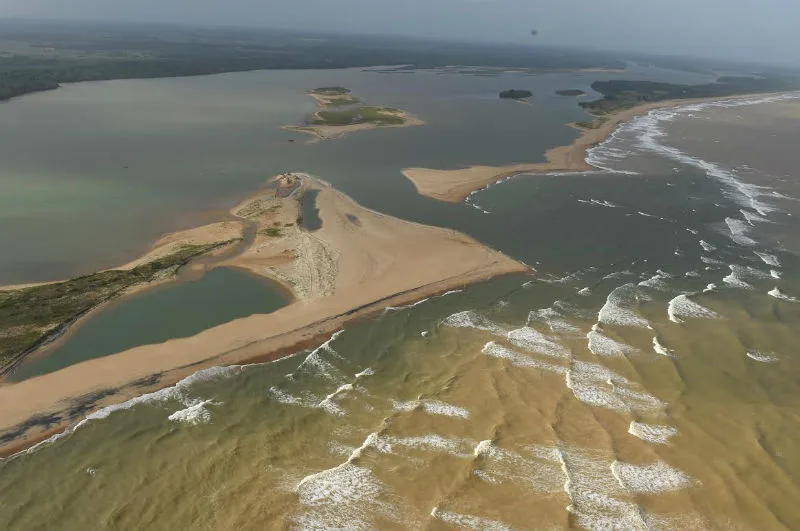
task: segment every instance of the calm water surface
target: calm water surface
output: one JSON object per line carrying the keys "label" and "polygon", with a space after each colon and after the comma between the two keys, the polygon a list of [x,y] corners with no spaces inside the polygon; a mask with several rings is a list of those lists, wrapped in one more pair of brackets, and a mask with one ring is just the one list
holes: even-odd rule
{"label": "calm water surface", "polygon": [[85,360],[117,353],[137,346],[163,342],[173,338],[188,337],[214,326],[257,313],[270,313],[288,304],[288,295],[283,289],[264,280],[231,268],[217,268],[205,274],[200,280],[166,285],[124,299],[88,318],[85,324],[70,332],[64,343],[24,362],[13,374],[13,379],[18,381],[57,370]]}

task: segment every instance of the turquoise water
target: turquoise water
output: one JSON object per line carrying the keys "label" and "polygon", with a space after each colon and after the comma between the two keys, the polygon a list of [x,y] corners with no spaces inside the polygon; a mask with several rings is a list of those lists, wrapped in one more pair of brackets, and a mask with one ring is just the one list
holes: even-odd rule
{"label": "turquoise water", "polygon": [[13,374],[13,380],[20,380],[55,371],[79,362],[120,352],[137,346],[163,342],[173,338],[189,337],[211,327],[254,314],[272,312],[288,304],[288,296],[281,288],[266,281],[230,268],[218,268],[209,272],[200,280],[163,286],[125,299],[89,318],[87,322],[71,333],[64,343],[53,350],[32,358],[20,366]]}

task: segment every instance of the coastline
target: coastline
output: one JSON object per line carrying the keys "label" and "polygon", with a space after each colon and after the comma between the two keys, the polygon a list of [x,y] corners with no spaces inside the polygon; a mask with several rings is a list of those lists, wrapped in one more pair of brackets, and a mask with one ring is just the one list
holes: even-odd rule
{"label": "coastline", "polygon": [[721,101],[751,97],[764,94],[748,94],[735,96],[669,100],[638,105],[603,117],[606,121],[596,128],[585,128],[573,123],[565,124],[582,132],[571,144],[551,148],[545,152],[545,162],[531,163],[518,163],[501,166],[475,165],[459,169],[436,169],[412,167],[402,170],[403,175],[411,181],[420,195],[441,201],[455,203],[463,202],[471,193],[504,179],[525,173],[578,172],[593,171],[597,169],[586,162],[587,150],[605,141],[621,126],[635,118],[655,110],[716,101]]}
{"label": "coastline", "polygon": [[[287,227],[285,236],[272,237],[258,233],[252,243],[235,256],[214,263],[214,267],[241,267],[291,288],[295,300],[275,312],[242,318],[204,331],[194,336],[138,347],[116,354],[86,361],[37,377],[0,387],[0,456],[12,455],[75,425],[94,411],[171,385],[203,368],[273,360],[322,343],[334,332],[354,321],[364,319],[382,311],[387,306],[399,306],[500,275],[530,271],[526,266],[454,230],[426,226],[394,218],[363,207],[344,194],[308,176],[302,176],[306,189],[315,189],[323,227],[313,232]],[[232,213],[263,225],[272,224],[274,205],[265,202],[264,190],[235,207]],[[288,218],[297,213],[288,206],[299,203],[291,196],[279,211]],[[284,260],[286,248],[298,247],[298,256]]]}

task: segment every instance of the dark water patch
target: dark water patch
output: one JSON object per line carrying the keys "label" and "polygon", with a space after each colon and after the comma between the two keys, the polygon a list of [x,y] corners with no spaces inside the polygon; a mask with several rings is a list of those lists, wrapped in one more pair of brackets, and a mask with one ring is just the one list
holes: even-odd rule
{"label": "dark water patch", "polygon": [[304,193],[302,200],[302,211],[301,224],[303,228],[309,231],[314,231],[320,229],[322,225],[322,221],[319,215],[319,208],[317,207],[316,200],[318,194],[318,190],[311,190]]}
{"label": "dark water patch", "polygon": [[20,366],[11,377],[17,381],[55,371],[79,362],[109,355],[138,346],[163,342],[171,339],[191,336],[211,327],[254,314],[270,313],[286,305],[288,301],[285,291],[264,281],[233,269],[220,268],[211,271],[198,281],[176,284],[152,290],[122,301],[92,317],[59,346],[49,353],[31,359]]}

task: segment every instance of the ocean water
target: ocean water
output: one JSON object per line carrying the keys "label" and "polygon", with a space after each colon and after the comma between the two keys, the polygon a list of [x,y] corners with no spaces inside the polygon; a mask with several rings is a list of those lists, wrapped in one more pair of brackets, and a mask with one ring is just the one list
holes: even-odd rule
{"label": "ocean water", "polygon": [[[440,217],[539,269],[539,275],[509,275],[406,307],[389,308],[378,318],[346,327],[321,346],[272,363],[203,370],[172,388],[96,413],[71,432],[0,463],[0,527],[7,529],[53,528],[356,529],[792,529],[800,527],[800,451],[800,361],[795,350],[800,338],[800,280],[796,245],[798,206],[792,153],[794,122],[771,119],[799,109],[799,99],[789,97],[654,113],[631,122],[589,156],[607,170],[589,174],[518,177],[473,195],[470,205],[441,205],[444,211],[469,213]],[[732,116],[747,112],[751,133],[740,133]]]}

